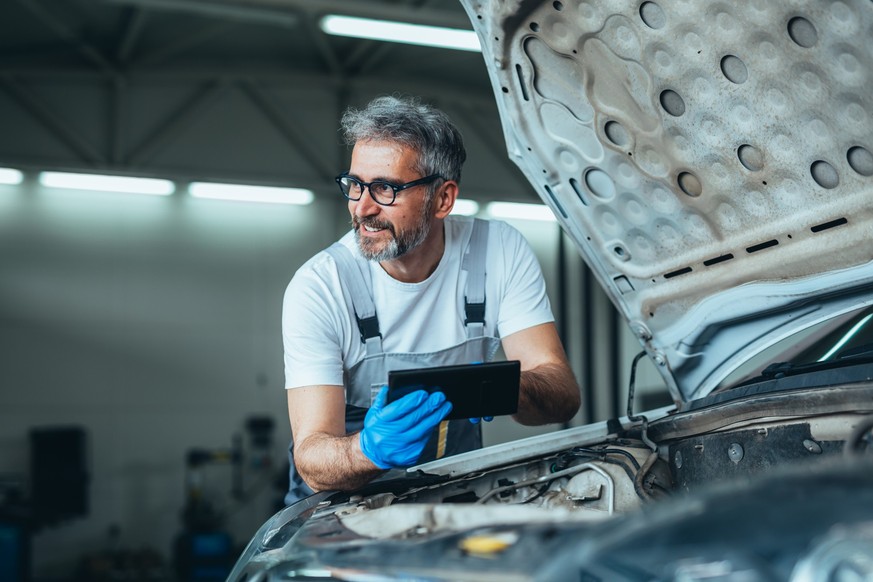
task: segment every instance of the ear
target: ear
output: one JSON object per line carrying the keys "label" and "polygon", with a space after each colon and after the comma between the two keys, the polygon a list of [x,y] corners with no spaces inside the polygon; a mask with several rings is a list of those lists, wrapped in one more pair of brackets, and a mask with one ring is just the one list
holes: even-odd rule
{"label": "ear", "polygon": [[439,219],[444,219],[449,215],[459,194],[459,188],[458,183],[452,180],[448,180],[440,186],[434,197],[434,216]]}

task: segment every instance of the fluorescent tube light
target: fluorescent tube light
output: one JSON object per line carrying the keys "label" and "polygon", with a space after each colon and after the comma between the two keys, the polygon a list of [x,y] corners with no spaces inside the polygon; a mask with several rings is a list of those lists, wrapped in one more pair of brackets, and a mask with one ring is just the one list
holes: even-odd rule
{"label": "fluorescent tube light", "polygon": [[60,172],[41,172],[39,179],[40,183],[45,187],[94,191],[156,195],[170,195],[176,190],[172,181],[160,179],[105,175],[83,174]]}
{"label": "fluorescent tube light", "polygon": [[473,200],[461,199],[456,199],[452,210],[451,214],[466,216],[472,216],[477,214],[479,210],[479,204]]}
{"label": "fluorescent tube light", "polygon": [[488,204],[487,209],[487,213],[491,216],[496,218],[517,219],[555,222],[556,219],[552,211],[546,205],[505,202],[493,202]]}
{"label": "fluorescent tube light", "polygon": [[236,184],[230,184],[199,182],[194,182],[189,185],[188,191],[193,197],[211,199],[250,202],[291,204],[300,205],[308,205],[314,200],[314,193],[308,189],[273,187]]}
{"label": "fluorescent tube light", "polygon": [[406,23],[335,15],[325,15],[320,22],[321,29],[328,34],[382,41],[455,49],[476,52],[482,52],[476,33],[472,31]]}
{"label": "fluorescent tube light", "polygon": [[15,169],[7,168],[0,168],[0,184],[16,185],[19,184],[23,181],[23,175],[21,171]]}

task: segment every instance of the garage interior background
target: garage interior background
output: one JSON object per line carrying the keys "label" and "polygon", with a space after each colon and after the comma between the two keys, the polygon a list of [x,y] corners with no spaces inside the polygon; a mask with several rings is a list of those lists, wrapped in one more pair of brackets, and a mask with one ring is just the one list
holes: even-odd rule
{"label": "garage interior background", "polygon": [[[349,164],[336,128],[342,111],[384,93],[415,94],[447,111],[462,130],[469,150],[461,196],[485,206],[494,200],[541,204],[521,172],[508,160],[493,94],[480,53],[327,36],[318,26],[321,15],[331,13],[471,29],[465,13],[456,1],[268,0],[8,0],[0,4],[0,167],[21,170],[23,181],[0,186],[0,515],[26,520],[34,510],[34,436],[58,428],[81,430],[86,471],[85,514],[40,525],[28,540],[36,579],[66,580],[90,557],[148,548],[166,565],[193,496],[211,503],[223,517],[216,523],[242,545],[280,503],[289,431],[284,397],[280,329],[281,294],[297,267],[348,229],[348,213],[332,179]],[[623,415],[629,361],[640,348],[555,222],[511,219],[532,244],[543,266],[560,329],[583,392],[583,408],[573,425]],[[152,177],[174,181],[173,195],[152,196],[51,188],[40,184],[40,172],[53,170]],[[192,180],[309,188],[316,198],[307,206],[229,202],[193,198],[186,189]],[[562,427],[527,429],[499,418],[485,428],[488,445]],[[639,373],[639,398],[655,403],[663,390],[652,368]],[[239,467],[222,459],[235,450],[244,453]],[[77,487],[57,476],[55,493]],[[198,467],[198,450],[210,460]]]}

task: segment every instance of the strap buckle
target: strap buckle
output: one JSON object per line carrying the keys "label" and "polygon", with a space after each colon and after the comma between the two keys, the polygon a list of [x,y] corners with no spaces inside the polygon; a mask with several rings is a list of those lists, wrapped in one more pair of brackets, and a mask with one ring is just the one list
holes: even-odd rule
{"label": "strap buckle", "polygon": [[465,326],[471,323],[480,323],[484,325],[485,321],[485,303],[484,299],[481,303],[471,303],[467,301],[465,296],[465,313],[466,317],[464,322]]}
{"label": "strap buckle", "polygon": [[381,338],[381,334],[379,330],[379,325],[377,316],[375,313],[373,316],[365,318],[361,318],[356,315],[358,325],[361,335],[361,340],[363,344],[369,339],[377,336]]}

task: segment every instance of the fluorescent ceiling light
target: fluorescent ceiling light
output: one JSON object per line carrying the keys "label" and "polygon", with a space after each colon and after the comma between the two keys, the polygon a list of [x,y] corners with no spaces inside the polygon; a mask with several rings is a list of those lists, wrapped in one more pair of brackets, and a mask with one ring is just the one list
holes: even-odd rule
{"label": "fluorescent ceiling light", "polygon": [[493,202],[488,204],[487,209],[487,213],[491,216],[496,218],[517,219],[555,222],[556,219],[553,213],[547,206],[538,204],[530,204],[506,202]]}
{"label": "fluorescent ceiling light", "polygon": [[310,204],[314,198],[313,191],[297,188],[287,188],[232,184],[194,182],[189,185],[188,191],[193,197],[202,198],[248,202],[277,203],[303,205]]}
{"label": "fluorescent ceiling light", "polygon": [[451,214],[467,216],[472,216],[478,213],[479,209],[479,204],[475,201],[464,199],[456,199],[452,210]]}
{"label": "fluorescent ceiling light", "polygon": [[21,171],[15,169],[5,168],[0,168],[0,184],[4,184],[15,185],[20,184],[23,180],[23,175]]}
{"label": "fluorescent ceiling light", "polygon": [[481,48],[476,33],[472,31],[389,21],[334,15],[328,15],[321,18],[320,25],[325,33],[334,35],[375,40],[479,52]]}
{"label": "fluorescent ceiling light", "polygon": [[84,174],[57,172],[41,172],[39,179],[40,183],[46,187],[82,190],[155,195],[170,195],[176,189],[172,181],[160,179],[104,175]]}

